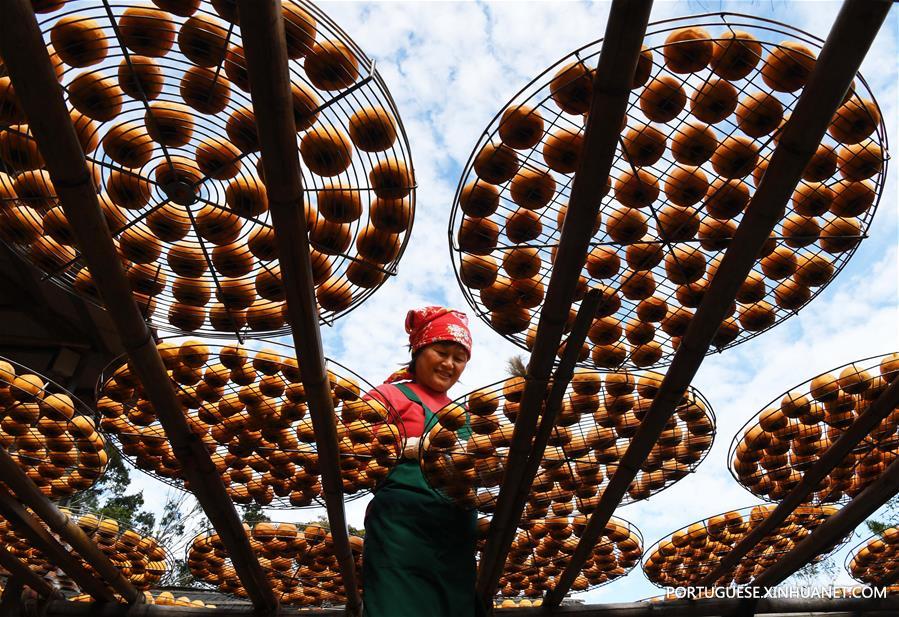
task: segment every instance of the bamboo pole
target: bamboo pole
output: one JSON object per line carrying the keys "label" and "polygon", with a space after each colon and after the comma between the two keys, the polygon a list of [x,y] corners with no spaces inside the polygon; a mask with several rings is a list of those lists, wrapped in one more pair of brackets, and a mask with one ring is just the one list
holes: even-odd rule
{"label": "bamboo pole", "polygon": [[[531,465],[527,464],[532,451],[538,416],[546,395],[546,389],[572,304],[572,298],[587,255],[594,225],[601,201],[598,197],[605,189],[618,143],[621,123],[626,113],[628,98],[653,0],[615,0],[611,8],[598,66],[594,77],[591,107],[586,121],[583,151],[573,180],[568,212],[563,223],[557,254],[538,322],[536,337],[528,365],[525,386],[509,452],[504,480],[500,490],[486,545],[481,559],[477,587],[478,597],[486,606],[494,594],[524,506],[521,496]],[[542,451],[533,453],[538,459]]]}
{"label": "bamboo pole", "polygon": [[316,440],[322,487],[334,548],[345,590],[347,614],[360,614],[361,602],[347,529],[334,406],[324,359],[304,211],[303,189],[296,135],[285,34],[280,0],[238,0],[242,35],[248,68],[254,109],[266,111],[256,115],[268,200],[277,246],[291,329]]}
{"label": "bamboo pole", "polygon": [[764,243],[778,222],[804,169],[824,135],[836,110],[841,103],[890,7],[889,3],[860,0],[846,0],[837,18],[793,113],[772,156],[771,161],[722,260],[718,270],[693,318],[653,401],[651,407],[621,460],[587,526],[575,551],[555,588],[547,594],[544,606],[557,607],[573,582],[644,460],[651,450],[704,359],[714,336],[727,314],[739,288],[750,271]]}
{"label": "bamboo pole", "polygon": [[129,603],[140,601],[142,595],[87,535],[83,530],[79,527],[41,492],[39,487],[25,474],[23,470],[9,455],[5,450],[0,449],[0,474],[9,490],[15,494],[16,499],[26,506],[47,525],[49,529],[74,549],[83,560],[94,568],[100,577],[104,580],[121,596]]}
{"label": "bamboo pole", "polygon": [[3,18],[0,22],[0,50],[32,132],[38,144],[62,206],[92,277],[129,356],[129,361],[154,407],[190,487],[226,546],[240,580],[257,609],[264,613],[276,613],[278,602],[254,553],[236,510],[203,442],[191,432],[151,333],[143,319],[132,293],[99,203],[80,143],[77,138],[30,2],[26,0],[0,0]]}

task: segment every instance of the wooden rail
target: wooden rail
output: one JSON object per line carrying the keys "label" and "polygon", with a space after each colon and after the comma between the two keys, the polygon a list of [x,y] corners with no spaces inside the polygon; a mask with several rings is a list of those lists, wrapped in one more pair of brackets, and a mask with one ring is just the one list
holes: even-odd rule
{"label": "wooden rail", "polygon": [[250,81],[252,102],[255,109],[266,111],[256,115],[268,200],[277,246],[291,329],[316,441],[322,487],[334,548],[346,594],[346,610],[352,616],[361,612],[361,602],[347,529],[334,407],[323,352],[304,210],[303,190],[291,93],[285,34],[280,0],[238,0],[242,35]]}
{"label": "wooden rail", "polygon": [[[74,549],[83,561],[91,565],[101,578],[129,603],[141,601],[142,595],[77,524],[76,524],[42,493],[39,487],[26,475],[24,471],[9,455],[4,449],[0,448],[0,476],[8,489],[16,495],[10,504],[10,493],[0,488],[0,502],[6,503],[15,511],[15,517],[26,516],[30,528],[39,523],[33,518],[38,517],[53,532]],[[102,584],[104,598],[112,598],[111,594]],[[34,516],[23,509],[22,504],[30,509]],[[94,575],[87,573],[91,578],[96,579]]]}
{"label": "wooden rail", "polygon": [[128,355],[130,364],[154,407],[192,491],[225,544],[239,578],[258,611],[267,614],[277,611],[278,602],[253,550],[234,506],[204,444],[191,432],[151,333],[136,304],[106,222],[101,211],[83,151],[77,138],[30,2],[26,0],[0,0],[0,50],[22,106],[82,255]]}
{"label": "wooden rail", "polygon": [[890,7],[889,3],[864,0],[846,0],[835,22],[807,83],[773,153],[768,167],[724,256],[718,269],[679,346],[647,414],[621,460],[587,526],[575,551],[555,588],[547,594],[545,604],[551,607],[558,606],[581,569],[644,460],[653,447],[705,357],[714,336],[729,311],[738,290],[751,270],[764,243],[779,221],[808,162],[814,154]]}
{"label": "wooden rail", "polygon": [[524,507],[521,491],[531,485],[525,480],[533,465],[526,464],[531,456],[539,460],[544,450],[532,451],[538,416],[546,396],[546,389],[572,304],[573,295],[589,249],[593,227],[612,165],[652,4],[652,0],[613,0],[598,66],[595,74],[590,112],[587,117],[582,154],[573,181],[568,211],[563,224],[557,253],[538,323],[535,340],[528,365],[525,386],[509,452],[504,480],[500,490],[486,545],[481,557],[477,589],[479,598],[487,606],[491,601],[496,589]]}
{"label": "wooden rail", "polygon": [[[508,608],[495,610],[498,617],[534,617],[541,615],[548,617],[717,617],[731,614],[748,605],[747,601],[736,599],[701,599],[697,600],[676,600],[661,602],[645,602],[567,606],[545,611],[538,608]],[[757,602],[753,609],[756,615],[772,615],[804,617],[892,617],[899,613],[899,595],[879,599],[851,598],[827,599],[764,599]],[[43,617],[253,617],[252,607],[239,606],[212,608],[193,607],[189,608],[155,605],[141,605],[130,608],[119,605],[92,605],[88,603],[52,601],[44,609]],[[335,617],[341,613],[339,609],[313,609],[295,613],[310,617]]]}

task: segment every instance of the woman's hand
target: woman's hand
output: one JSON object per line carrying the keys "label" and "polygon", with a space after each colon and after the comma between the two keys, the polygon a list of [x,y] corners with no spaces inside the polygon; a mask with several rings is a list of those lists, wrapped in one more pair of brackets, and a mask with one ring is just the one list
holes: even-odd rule
{"label": "woman's hand", "polygon": [[418,460],[419,457],[420,437],[407,437],[403,451],[403,458]]}

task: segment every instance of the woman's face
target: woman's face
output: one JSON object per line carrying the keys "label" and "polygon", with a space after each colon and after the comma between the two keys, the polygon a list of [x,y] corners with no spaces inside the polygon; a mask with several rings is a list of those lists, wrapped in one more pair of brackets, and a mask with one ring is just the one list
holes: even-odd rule
{"label": "woman's face", "polygon": [[456,383],[464,370],[468,360],[468,355],[464,347],[457,343],[449,342],[437,342],[424,347],[416,357],[415,366],[415,377],[416,381],[435,391],[446,392]]}

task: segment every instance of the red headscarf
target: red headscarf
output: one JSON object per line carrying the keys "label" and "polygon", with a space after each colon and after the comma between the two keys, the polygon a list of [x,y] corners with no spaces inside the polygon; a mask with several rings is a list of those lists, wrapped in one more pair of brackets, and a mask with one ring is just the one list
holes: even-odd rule
{"label": "red headscarf", "polygon": [[[470,358],[472,346],[471,336],[468,326],[468,317],[460,311],[436,306],[430,306],[421,309],[411,310],[407,314],[405,324],[406,331],[409,335],[409,343],[413,354],[420,349],[435,342],[452,342],[460,344],[466,351]],[[412,379],[412,375],[406,367],[393,373],[388,379],[388,383]]]}

